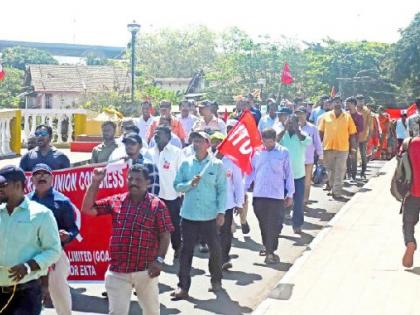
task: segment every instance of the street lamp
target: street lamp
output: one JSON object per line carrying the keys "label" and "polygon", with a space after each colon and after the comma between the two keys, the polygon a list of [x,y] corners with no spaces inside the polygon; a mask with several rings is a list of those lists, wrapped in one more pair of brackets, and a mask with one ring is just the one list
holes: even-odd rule
{"label": "street lamp", "polygon": [[131,90],[131,103],[134,104],[135,83],[135,46],[136,36],[138,32],[140,29],[140,25],[134,21],[126,26],[131,35],[131,85],[132,83]]}

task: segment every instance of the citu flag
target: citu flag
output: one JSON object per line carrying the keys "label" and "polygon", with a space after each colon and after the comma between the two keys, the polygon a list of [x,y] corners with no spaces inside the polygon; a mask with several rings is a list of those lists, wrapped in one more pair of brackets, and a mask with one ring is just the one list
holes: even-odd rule
{"label": "citu flag", "polygon": [[237,124],[231,129],[222,143],[218,146],[218,151],[228,158],[240,168],[245,174],[250,174],[252,170],[251,160],[256,150],[262,146],[262,141],[254,117],[250,111],[246,110],[242,114]]}
{"label": "citu flag", "polygon": [[5,77],[5,70],[4,72],[3,67],[0,63],[0,81],[4,79]]}
{"label": "citu flag", "polygon": [[281,79],[281,83],[285,85],[289,85],[293,83],[294,81],[293,77],[292,77],[288,63],[285,63],[282,74]]}

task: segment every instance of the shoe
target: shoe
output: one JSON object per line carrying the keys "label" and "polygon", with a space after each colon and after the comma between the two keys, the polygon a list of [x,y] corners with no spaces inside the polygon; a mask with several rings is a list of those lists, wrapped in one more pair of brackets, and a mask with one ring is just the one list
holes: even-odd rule
{"label": "shoe", "polygon": [[293,227],[294,234],[302,234],[302,229],[299,227]]}
{"label": "shoe", "polygon": [[250,233],[250,227],[248,223],[249,222],[245,222],[245,224],[241,224],[242,234],[246,234]]}
{"label": "shoe", "polygon": [[211,292],[219,292],[223,290],[222,285],[221,283],[217,282],[216,283],[212,283],[211,286],[208,291]]}
{"label": "shoe", "polygon": [[264,262],[267,264],[276,264],[280,262],[280,259],[278,255],[272,254],[268,254],[265,259]]}
{"label": "shoe", "polygon": [[207,244],[201,244],[200,243],[199,248],[200,253],[208,253],[209,251]]}
{"label": "shoe", "polygon": [[259,252],[259,256],[266,256],[266,249],[263,245],[263,247]]}
{"label": "shoe", "polygon": [[226,271],[233,267],[231,262],[229,261],[222,264],[222,270],[225,270]]}
{"label": "shoe", "polygon": [[327,183],[323,189],[325,191],[330,191],[331,189],[331,188]]}
{"label": "shoe", "polygon": [[101,293],[102,297],[103,297],[107,298],[108,296],[107,292],[105,291]]}
{"label": "shoe", "polygon": [[172,301],[183,300],[188,298],[189,297],[188,292],[178,287],[175,291],[170,294],[172,298],[171,299]]}
{"label": "shoe", "polygon": [[403,257],[402,262],[403,266],[407,268],[409,268],[413,266],[413,259],[414,253],[416,249],[416,243],[412,242],[408,242],[406,246],[406,250]]}

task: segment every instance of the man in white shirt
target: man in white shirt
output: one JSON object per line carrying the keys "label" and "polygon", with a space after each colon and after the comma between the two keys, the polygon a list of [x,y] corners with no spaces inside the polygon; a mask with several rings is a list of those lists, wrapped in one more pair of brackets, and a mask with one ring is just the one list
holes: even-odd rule
{"label": "man in white shirt", "polygon": [[192,129],[195,131],[219,131],[223,134],[227,134],[226,126],[225,122],[221,119],[215,116],[211,111],[212,102],[206,100],[201,102],[199,106],[199,110],[201,117],[199,120],[197,120]]}
{"label": "man in white shirt", "polygon": [[260,132],[261,133],[264,129],[271,128],[272,128],[275,123],[277,120],[277,114],[278,108],[276,103],[274,99],[269,99],[267,103],[268,111],[266,115],[261,118],[258,124],[258,128]]}
{"label": "man in white shirt", "polygon": [[404,139],[410,136],[408,128],[407,115],[407,113],[404,109],[401,113],[401,118],[399,119],[398,120],[396,124],[396,134],[399,146],[399,148],[402,144]]}
{"label": "man in white shirt", "polygon": [[149,101],[145,101],[141,103],[141,106],[142,116],[137,119],[136,119],[135,125],[139,128],[139,134],[143,140],[143,142],[145,142],[146,136],[147,131],[154,120],[154,118],[151,114],[151,109],[152,105]]}
{"label": "man in white shirt", "polygon": [[173,184],[182,159],[181,150],[170,143],[171,135],[170,127],[161,125],[157,127],[154,134],[154,138],[156,145],[148,150],[145,155],[145,159],[150,161],[157,166],[159,174],[160,182],[159,198],[165,203],[170,212],[171,220],[175,229],[171,234],[171,241],[174,252],[174,258],[178,258],[179,256],[181,244],[180,223],[180,217],[181,199],[179,194],[175,190]]}
{"label": "man in white shirt", "polygon": [[187,138],[188,140],[188,137],[191,131],[193,126],[198,119],[199,118],[191,114],[193,103],[188,100],[184,100],[179,103],[180,114],[177,115],[178,120],[180,121],[182,125]]}

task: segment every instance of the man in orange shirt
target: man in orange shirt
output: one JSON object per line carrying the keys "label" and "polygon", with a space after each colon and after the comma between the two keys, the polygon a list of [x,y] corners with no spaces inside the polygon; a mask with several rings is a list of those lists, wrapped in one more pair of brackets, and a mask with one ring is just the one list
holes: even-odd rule
{"label": "man in orange shirt", "polygon": [[323,115],[319,122],[318,127],[324,147],[324,162],[328,172],[328,176],[329,184],[332,190],[332,195],[334,199],[342,199],[343,190],[342,190],[344,178],[346,171],[346,163],[349,152],[356,152],[356,138],[357,132],[356,127],[350,114],[343,112],[342,105],[342,101],[340,96],[335,96],[333,102],[334,110]]}
{"label": "man in orange shirt", "polygon": [[[161,118],[167,118],[170,122],[170,126],[171,130],[175,135],[179,137],[182,143],[184,144],[186,140],[186,135],[181,123],[176,117],[171,114],[171,102],[167,100],[162,100],[159,105],[159,109]],[[156,127],[160,124],[160,120],[156,119],[150,126],[147,133],[146,137],[148,144],[153,137]]]}

